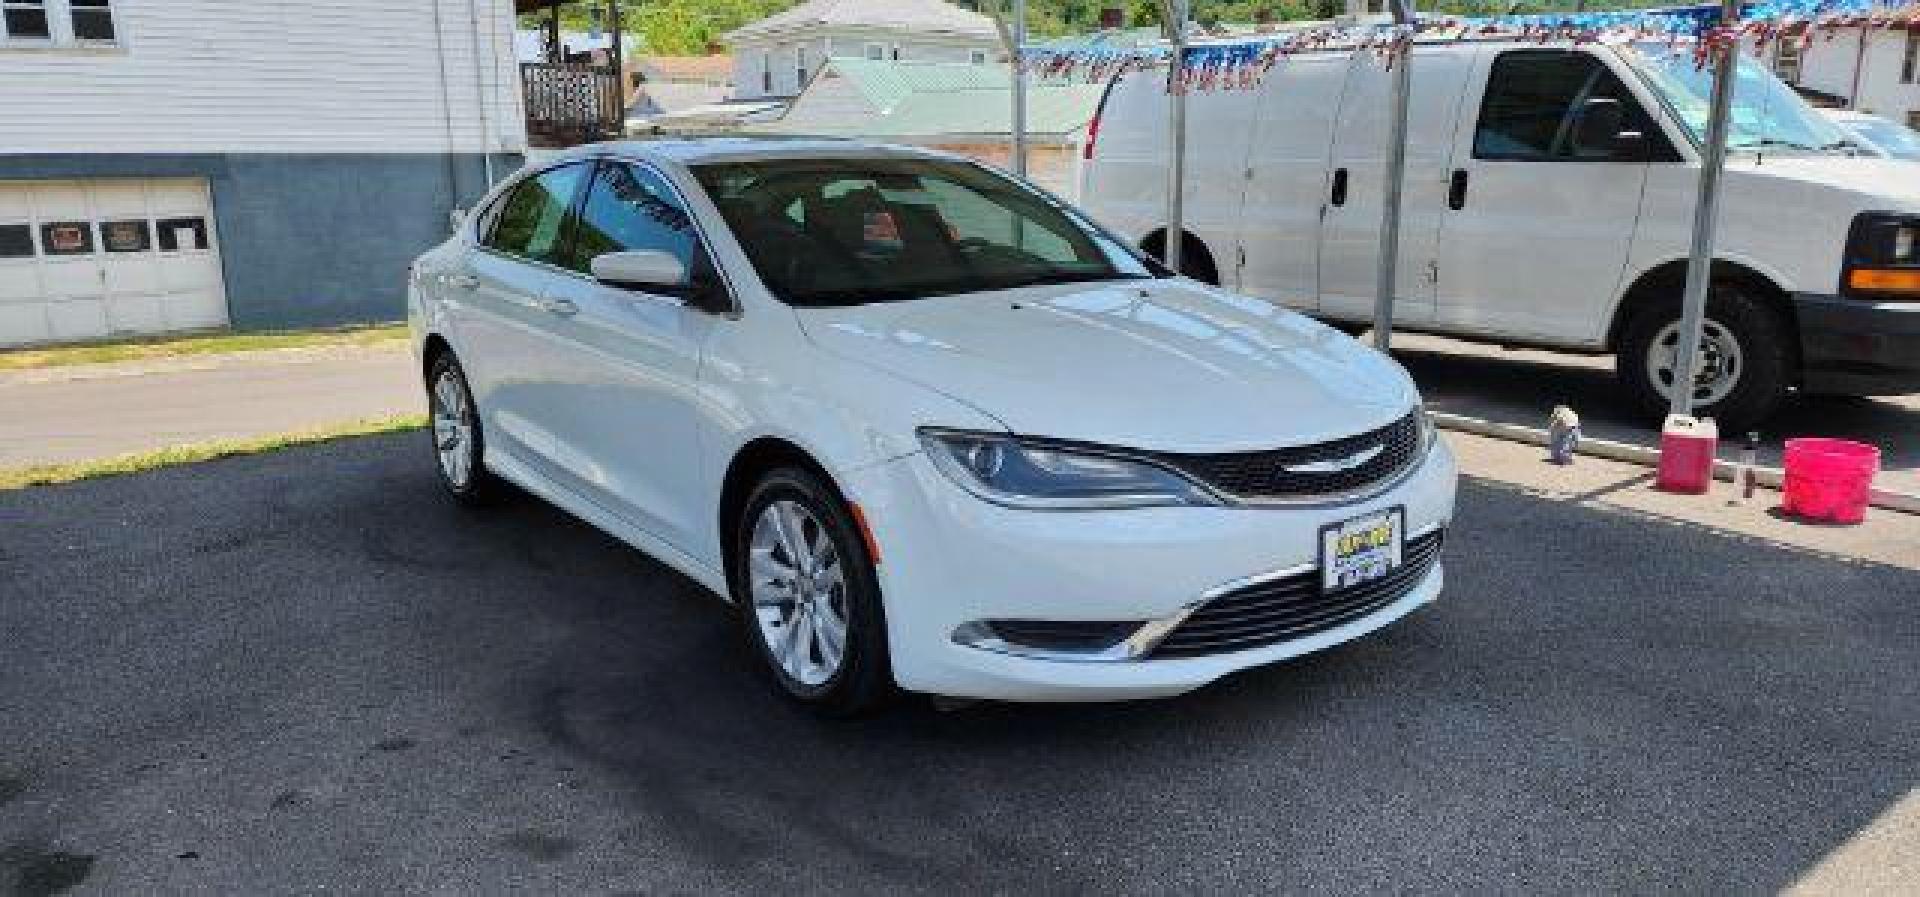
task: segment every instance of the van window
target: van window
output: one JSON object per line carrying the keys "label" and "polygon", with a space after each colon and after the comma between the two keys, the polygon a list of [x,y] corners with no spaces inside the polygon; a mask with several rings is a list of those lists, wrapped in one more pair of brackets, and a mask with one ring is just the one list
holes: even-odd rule
{"label": "van window", "polygon": [[1664,157],[1659,147],[1665,142],[1623,83],[1598,59],[1590,54],[1557,50],[1526,50],[1505,52],[1496,59],[1489,74],[1474,141],[1475,159],[1521,161],[1605,161],[1613,158],[1613,148],[1576,146],[1577,111],[1590,99],[1605,98],[1620,100],[1626,112],[1626,128],[1641,131],[1655,145],[1654,158]]}

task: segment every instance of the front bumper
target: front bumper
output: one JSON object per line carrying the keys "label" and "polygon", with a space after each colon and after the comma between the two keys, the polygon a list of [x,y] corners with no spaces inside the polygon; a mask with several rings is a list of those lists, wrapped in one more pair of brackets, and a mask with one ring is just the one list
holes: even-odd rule
{"label": "front bumper", "polygon": [[1811,393],[1850,395],[1896,395],[1920,392],[1920,303],[1878,302],[1819,294],[1795,294],[1794,305],[1801,338],[1802,388]]}
{"label": "front bumper", "polygon": [[1277,508],[1155,508],[1119,511],[1036,512],[1010,509],[980,501],[946,479],[922,453],[859,471],[846,484],[874,531],[882,559],[880,567],[895,678],[905,689],[954,696],[1010,700],[1106,700],[1157,697],[1187,692],[1230,673],[1329,647],[1384,626],[1437,597],[1445,575],[1437,564],[1404,595],[1356,620],[1300,638],[1238,652],[1174,659],[1081,659],[1025,656],[957,643],[955,632],[983,620],[1159,620],[1171,617],[1222,585],[1317,562],[1320,528],[1394,506],[1404,508],[1408,535],[1443,527],[1452,519],[1456,464],[1444,442],[1437,441],[1413,473],[1382,494],[1344,505]]}

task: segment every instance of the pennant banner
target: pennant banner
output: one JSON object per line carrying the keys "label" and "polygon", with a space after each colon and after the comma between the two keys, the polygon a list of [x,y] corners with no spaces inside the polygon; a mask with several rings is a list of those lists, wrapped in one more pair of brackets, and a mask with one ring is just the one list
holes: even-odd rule
{"label": "pennant banner", "polygon": [[[1413,25],[1373,24],[1317,27],[1234,39],[1207,39],[1184,49],[1173,90],[1252,89],[1264,74],[1289,54],[1310,50],[1343,49],[1381,54],[1389,66],[1419,38],[1487,39],[1498,38],[1541,41],[1612,42],[1658,39],[1695,41],[1695,49],[1703,64],[1710,49],[1726,42],[1753,39],[1762,47],[1790,33],[1807,42],[1819,30],[1845,26],[1920,27],[1920,0],[1762,0],[1744,5],[1739,22],[1723,24],[1720,5],[1605,12],[1551,13],[1483,18],[1433,16]],[[1172,63],[1172,49],[1165,43],[1125,47],[1103,33],[1080,42],[1025,48],[1021,54],[1021,67],[1034,77],[1102,81],[1127,71],[1165,68]]]}

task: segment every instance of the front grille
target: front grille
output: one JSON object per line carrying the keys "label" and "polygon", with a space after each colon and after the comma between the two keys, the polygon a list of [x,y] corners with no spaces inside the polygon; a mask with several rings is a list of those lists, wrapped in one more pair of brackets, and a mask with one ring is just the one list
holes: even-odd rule
{"label": "front grille", "polygon": [[[1417,410],[1400,419],[1373,431],[1324,443],[1254,452],[1203,454],[1160,453],[1153,457],[1224,494],[1244,499],[1306,499],[1354,494],[1398,475],[1419,459],[1421,428]],[[1378,455],[1345,470],[1307,471],[1289,469],[1316,462],[1335,462],[1374,448],[1380,448]]]}
{"label": "front grille", "polygon": [[1401,566],[1383,578],[1328,594],[1322,591],[1320,571],[1316,570],[1245,587],[1215,598],[1193,612],[1150,653],[1153,659],[1192,657],[1248,650],[1308,636],[1341,626],[1391,605],[1419,584],[1439,558],[1444,533],[1437,530],[1406,541]]}

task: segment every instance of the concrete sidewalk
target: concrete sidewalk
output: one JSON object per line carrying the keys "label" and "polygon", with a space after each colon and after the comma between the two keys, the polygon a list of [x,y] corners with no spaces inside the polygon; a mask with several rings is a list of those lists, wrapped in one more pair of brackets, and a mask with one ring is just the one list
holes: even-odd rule
{"label": "concrete sidewalk", "polygon": [[279,350],[28,370],[0,374],[0,468],[82,461],[213,440],[265,437],[359,420],[424,412],[425,404],[414,363],[403,340],[377,346]]}
{"label": "concrete sidewalk", "polygon": [[[1586,436],[1653,447],[1658,443],[1657,423],[1637,407],[1613,374],[1613,357],[1502,348],[1420,334],[1394,334],[1394,356],[1415,376],[1430,409],[1496,422],[1542,428],[1554,405],[1567,404],[1580,414]],[[1763,427],[1761,463],[1778,468],[1783,440],[1801,436],[1824,436],[1850,439],[1878,446],[1882,452],[1882,471],[1875,484],[1884,489],[1920,495],[1920,395],[1869,398],[1795,397]],[[1721,457],[1735,461],[1745,433],[1721,433]]]}

